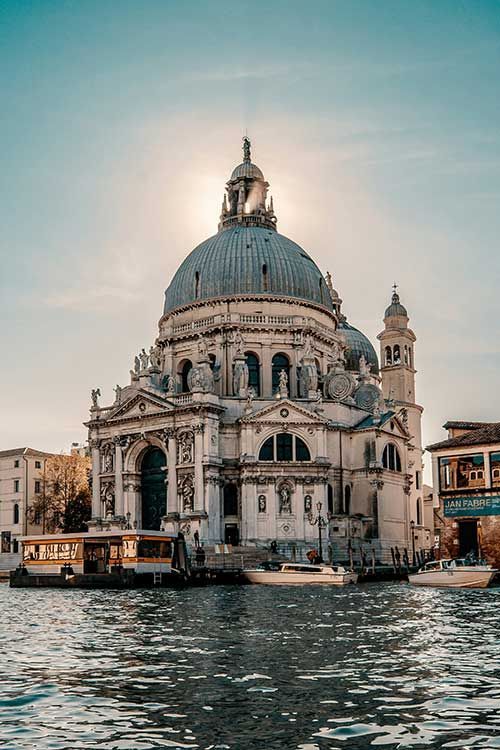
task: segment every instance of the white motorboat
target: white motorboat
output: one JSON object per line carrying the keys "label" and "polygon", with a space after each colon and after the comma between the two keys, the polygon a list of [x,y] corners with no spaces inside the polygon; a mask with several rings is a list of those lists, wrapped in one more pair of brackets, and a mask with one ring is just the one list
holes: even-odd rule
{"label": "white motorboat", "polygon": [[269,566],[255,569],[244,570],[243,575],[248,582],[256,584],[288,585],[321,584],[340,586],[357,582],[358,577],[356,573],[341,566],[317,564],[295,563],[281,563],[277,569],[273,569]]}
{"label": "white motorboat", "polygon": [[421,586],[431,586],[453,588],[486,588],[494,578],[498,571],[482,561],[478,562],[473,562],[463,558],[457,558],[427,562],[417,573],[409,575],[409,582],[414,585]]}

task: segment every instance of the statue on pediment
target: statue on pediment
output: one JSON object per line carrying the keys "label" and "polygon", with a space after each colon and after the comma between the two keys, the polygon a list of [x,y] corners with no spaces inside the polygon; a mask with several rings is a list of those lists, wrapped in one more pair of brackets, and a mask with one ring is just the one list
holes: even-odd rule
{"label": "statue on pediment", "polygon": [[162,355],[161,348],[157,345],[153,346],[155,347],[151,346],[149,352],[149,356],[150,366],[155,369],[161,369],[161,353]]}

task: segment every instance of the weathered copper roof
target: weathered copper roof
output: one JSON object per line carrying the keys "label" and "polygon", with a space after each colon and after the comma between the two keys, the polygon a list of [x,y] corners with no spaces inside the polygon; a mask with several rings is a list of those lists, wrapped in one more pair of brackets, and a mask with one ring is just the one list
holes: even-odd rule
{"label": "weathered copper roof", "polygon": [[236,226],[219,232],[196,247],[179,267],[165,293],[164,314],[175,308],[200,300],[231,296],[244,295],[282,296],[313,302],[332,310],[332,300],[322,273],[309,255],[296,243],[273,230],[258,226]]}
{"label": "weathered copper roof", "polygon": [[343,318],[339,323],[338,329],[345,337],[349,348],[346,354],[346,370],[359,372],[359,361],[361,356],[364,356],[367,363],[371,365],[371,373],[379,375],[379,364],[377,355],[375,350],[368,338],[360,331],[351,325]]}
{"label": "weathered copper roof", "polygon": [[244,161],[235,168],[232,173],[230,180],[234,180],[244,178],[251,178],[264,179],[264,175],[258,166],[249,161]]}

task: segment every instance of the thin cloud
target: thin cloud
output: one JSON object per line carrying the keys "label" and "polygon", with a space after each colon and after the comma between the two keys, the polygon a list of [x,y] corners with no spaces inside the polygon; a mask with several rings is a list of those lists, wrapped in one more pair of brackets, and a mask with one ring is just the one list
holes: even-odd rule
{"label": "thin cloud", "polygon": [[149,274],[139,260],[141,253],[130,249],[126,250],[113,249],[90,259],[86,258],[81,268],[71,273],[67,272],[65,276],[74,279],[74,283],[63,288],[54,289],[47,294],[44,300],[45,305],[50,308],[78,311],[87,310],[103,312],[115,308],[117,303],[139,301],[143,298],[146,279]]}

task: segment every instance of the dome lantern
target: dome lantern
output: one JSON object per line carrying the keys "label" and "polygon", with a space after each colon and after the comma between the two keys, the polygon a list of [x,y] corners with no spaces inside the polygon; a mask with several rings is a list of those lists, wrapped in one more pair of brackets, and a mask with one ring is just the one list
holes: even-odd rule
{"label": "dome lantern", "polygon": [[261,169],[251,161],[251,142],[246,135],[243,139],[243,162],[234,169],[226,186],[227,200],[225,195],[218,228],[219,231],[236,226],[259,226],[276,230],[276,218],[274,212],[272,197],[268,204],[266,202],[269,185],[265,180]]}

